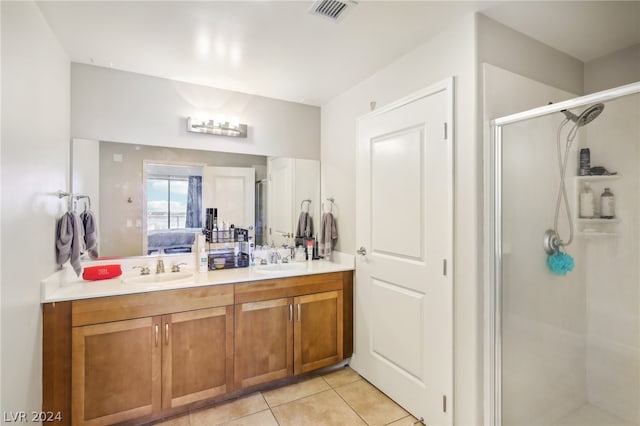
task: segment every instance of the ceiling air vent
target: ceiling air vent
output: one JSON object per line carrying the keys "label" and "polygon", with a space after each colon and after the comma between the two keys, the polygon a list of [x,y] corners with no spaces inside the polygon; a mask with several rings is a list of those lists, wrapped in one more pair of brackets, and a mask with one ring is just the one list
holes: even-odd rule
{"label": "ceiling air vent", "polygon": [[312,5],[310,9],[310,14],[318,15],[332,20],[337,22],[343,19],[346,14],[357,5],[357,2],[349,0],[317,0]]}

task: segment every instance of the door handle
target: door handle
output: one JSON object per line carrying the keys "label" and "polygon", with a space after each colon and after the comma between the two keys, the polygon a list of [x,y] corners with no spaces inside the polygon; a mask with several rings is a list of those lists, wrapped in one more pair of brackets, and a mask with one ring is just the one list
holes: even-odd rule
{"label": "door handle", "polygon": [[169,324],[167,323],[165,323],[165,345],[168,345],[169,343]]}
{"label": "door handle", "polygon": [[363,256],[365,256],[367,253],[366,247],[362,246],[357,250],[357,254]]}
{"label": "door handle", "polygon": [[157,324],[155,324],[155,344],[156,348],[158,346],[159,334],[159,325]]}

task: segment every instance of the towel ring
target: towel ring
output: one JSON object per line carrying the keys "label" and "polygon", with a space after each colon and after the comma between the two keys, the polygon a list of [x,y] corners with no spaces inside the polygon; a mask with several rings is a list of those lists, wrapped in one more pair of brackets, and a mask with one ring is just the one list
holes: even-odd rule
{"label": "towel ring", "polygon": [[87,203],[85,203],[85,212],[88,210],[91,210],[91,200],[90,196],[86,195],[78,195],[74,198],[76,198],[76,200],[85,199],[87,199],[88,203],[88,209],[87,208]]}
{"label": "towel ring", "polygon": [[74,195],[73,193],[60,190],[59,190],[54,194],[57,195],[59,199],[61,199],[65,197],[69,197],[68,202],[68,211],[73,211],[75,206],[74,200],[77,201],[81,199],[86,198],[88,201],[89,209],[91,209],[91,203],[90,196],[86,195]]}
{"label": "towel ring", "polygon": [[302,212],[303,211],[304,203],[306,202],[308,203],[307,207],[307,211],[305,212],[309,213],[310,209],[310,205],[312,201],[309,199],[306,199],[302,200],[300,208]]}
{"label": "towel ring", "polygon": [[[332,197],[327,198],[325,199],[330,202],[330,211],[333,215],[333,207],[335,203],[334,204],[335,199]],[[325,207],[323,202],[322,207],[323,212],[325,211]]]}

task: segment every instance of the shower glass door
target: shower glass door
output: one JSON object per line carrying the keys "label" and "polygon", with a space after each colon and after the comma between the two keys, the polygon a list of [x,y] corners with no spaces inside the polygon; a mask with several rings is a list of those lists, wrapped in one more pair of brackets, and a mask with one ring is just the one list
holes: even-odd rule
{"label": "shower glass door", "polygon": [[[600,100],[590,96],[564,102],[577,114],[598,100],[606,106],[598,119],[581,128],[568,153],[566,187],[573,227],[573,242],[560,249],[574,259],[574,269],[564,275],[551,272],[543,245],[545,231],[553,227],[560,180],[556,142],[559,127],[565,117],[559,104],[496,120],[493,127],[492,206],[493,226],[490,241],[493,263],[487,299],[490,323],[488,331],[487,391],[492,401],[487,407],[487,424],[523,426],[527,425],[640,426],[640,227],[640,102],[640,83],[620,96],[602,91]],[[579,195],[586,182],[595,194],[597,211],[599,198],[605,187],[610,188],[616,199],[614,220],[595,218],[579,218]],[[579,149],[589,147],[592,166],[601,166],[618,174],[613,176],[578,177]],[[558,222],[558,234],[563,241],[568,241],[570,228],[565,206],[562,202]],[[563,151],[568,127],[559,133]]]}

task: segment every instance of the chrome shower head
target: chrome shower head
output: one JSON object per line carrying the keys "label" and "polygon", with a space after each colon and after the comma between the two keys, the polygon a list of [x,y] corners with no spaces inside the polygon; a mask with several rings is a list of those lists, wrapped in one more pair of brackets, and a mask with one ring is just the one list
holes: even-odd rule
{"label": "chrome shower head", "polygon": [[567,118],[568,119],[576,123],[577,127],[581,127],[589,123],[599,116],[604,108],[604,104],[598,103],[588,108],[584,111],[578,116],[567,110],[563,110],[560,112],[564,113]]}

